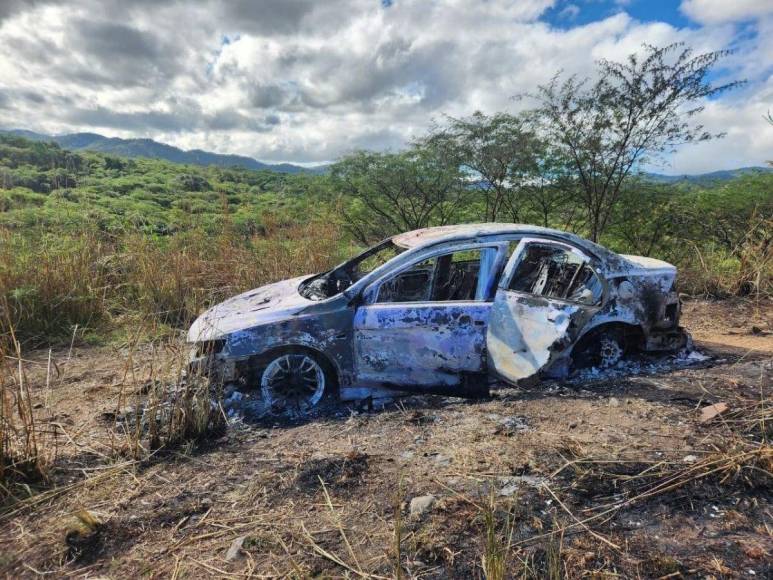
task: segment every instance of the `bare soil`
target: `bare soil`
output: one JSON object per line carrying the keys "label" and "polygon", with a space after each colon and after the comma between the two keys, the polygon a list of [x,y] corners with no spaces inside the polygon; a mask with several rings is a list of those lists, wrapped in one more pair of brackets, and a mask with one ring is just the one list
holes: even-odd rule
{"label": "bare soil", "polygon": [[[232,421],[225,433],[208,441],[161,450],[139,461],[125,454],[127,439],[116,431],[116,408],[132,403],[127,388],[142,391],[150,354],[146,349],[128,361],[128,349],[80,346],[53,352],[50,368],[47,351],[29,352],[25,363],[40,423],[56,429],[58,439],[49,482],[30,488],[31,496],[0,511],[0,572],[7,577],[226,577],[398,577],[398,561],[402,577],[443,578],[485,578],[484,561],[503,560],[507,577],[764,578],[773,577],[773,486],[769,424],[773,377],[773,303],[692,301],[686,304],[683,321],[707,360],[669,361],[578,381],[544,382],[528,388],[500,388],[482,402],[440,397],[411,397],[377,410],[352,407],[330,409],[307,421],[286,423]],[[436,499],[425,513],[410,515],[411,499],[430,494]],[[701,408],[724,401],[729,409],[702,423]]]}

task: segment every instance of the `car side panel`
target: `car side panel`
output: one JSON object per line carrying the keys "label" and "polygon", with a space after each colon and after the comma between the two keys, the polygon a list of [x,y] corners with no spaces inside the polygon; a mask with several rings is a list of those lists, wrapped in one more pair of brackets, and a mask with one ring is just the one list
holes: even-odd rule
{"label": "car side panel", "polygon": [[374,304],[359,308],[354,321],[356,331],[355,360],[358,385],[386,385],[419,391],[424,387],[448,386],[459,385],[464,373],[484,373],[485,337],[491,303],[478,301],[432,303]]}

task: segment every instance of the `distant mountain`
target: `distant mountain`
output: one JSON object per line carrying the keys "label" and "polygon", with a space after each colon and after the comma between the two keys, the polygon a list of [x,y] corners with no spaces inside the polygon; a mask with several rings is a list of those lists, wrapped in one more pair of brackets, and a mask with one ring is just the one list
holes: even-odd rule
{"label": "distant mountain", "polygon": [[745,175],[773,172],[773,167],[766,167],[758,166],[756,167],[746,167],[729,170],[722,170],[702,174],[668,175],[653,173],[644,173],[643,177],[653,182],[666,184],[683,183],[689,183],[698,185],[702,185],[714,182],[730,180]]}
{"label": "distant mountain", "polygon": [[167,160],[174,163],[226,167],[236,166],[256,170],[265,170],[286,173],[324,173],[325,167],[307,168],[287,163],[277,164],[267,164],[245,156],[213,153],[196,149],[187,151],[149,139],[130,139],[110,138],[94,133],[78,133],[58,135],[48,135],[20,129],[7,130],[0,131],[36,141],[52,141],[69,150],[85,150],[127,157],[143,157]]}

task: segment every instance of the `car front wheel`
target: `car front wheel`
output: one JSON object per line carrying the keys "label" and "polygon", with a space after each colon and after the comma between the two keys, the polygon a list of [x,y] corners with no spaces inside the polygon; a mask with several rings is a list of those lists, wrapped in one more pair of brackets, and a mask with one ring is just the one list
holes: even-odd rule
{"label": "car front wheel", "polygon": [[329,372],[316,356],[307,352],[282,352],[274,356],[264,368],[260,380],[260,387],[263,400],[266,406],[273,411],[282,413],[297,414],[307,413],[321,402],[331,382],[331,377]]}

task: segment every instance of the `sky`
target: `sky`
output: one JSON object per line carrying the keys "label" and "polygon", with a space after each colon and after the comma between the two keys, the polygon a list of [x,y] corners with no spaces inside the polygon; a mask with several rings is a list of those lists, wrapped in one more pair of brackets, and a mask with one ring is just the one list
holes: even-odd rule
{"label": "sky", "polygon": [[745,79],[745,86],[708,100],[699,120],[709,131],[726,133],[726,138],[681,148],[656,170],[670,174],[702,172],[762,164],[773,158],[773,127],[762,118],[773,109],[773,0],[124,0],[0,0],[0,127],[28,129],[52,134],[87,131],[118,137],[146,137],[181,147],[247,155],[263,161],[311,164],[331,161],[358,148],[396,151],[446,117],[503,111],[515,112],[534,104],[512,98],[548,81],[558,70],[592,77],[598,59],[620,60],[646,43],[662,46],[680,40],[698,52],[729,49],[734,51],[711,76],[716,83]]}

